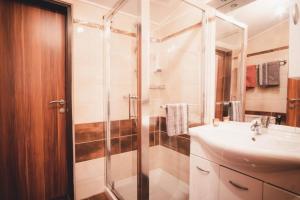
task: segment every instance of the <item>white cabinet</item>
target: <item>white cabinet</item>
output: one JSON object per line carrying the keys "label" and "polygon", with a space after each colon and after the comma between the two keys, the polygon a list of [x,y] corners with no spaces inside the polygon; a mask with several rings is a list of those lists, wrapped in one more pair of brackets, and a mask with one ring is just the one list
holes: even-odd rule
{"label": "white cabinet", "polygon": [[286,191],[270,185],[265,183],[264,182],[263,195],[263,200],[300,200],[300,196],[295,195]]}
{"label": "white cabinet", "polygon": [[263,190],[263,184],[262,182],[258,180],[237,172],[226,168],[224,167],[220,167],[219,193],[219,200],[262,200]]}
{"label": "white cabinet", "polygon": [[190,200],[218,200],[219,170],[219,165],[201,158],[197,156],[191,155],[190,156]]}

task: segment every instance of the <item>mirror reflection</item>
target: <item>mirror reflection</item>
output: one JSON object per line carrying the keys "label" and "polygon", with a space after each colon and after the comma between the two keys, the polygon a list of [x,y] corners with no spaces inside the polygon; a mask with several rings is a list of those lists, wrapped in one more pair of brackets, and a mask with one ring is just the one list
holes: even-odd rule
{"label": "mirror reflection", "polygon": [[[295,108],[295,102],[291,102],[287,101],[288,89],[289,55],[289,17],[288,0],[279,0],[270,1],[258,0],[228,13],[232,18],[244,23],[248,26],[248,36],[247,41],[243,41],[243,30],[221,19],[217,19],[216,24],[217,29],[216,40],[216,78],[216,117],[222,120],[227,119],[234,121],[250,121],[264,116],[268,116],[271,123],[286,125],[293,125],[293,121],[292,117],[288,118],[288,111]],[[247,43],[244,65],[241,55],[242,47]],[[242,85],[241,78],[244,75],[245,79]],[[243,87],[244,91],[237,88]]]}

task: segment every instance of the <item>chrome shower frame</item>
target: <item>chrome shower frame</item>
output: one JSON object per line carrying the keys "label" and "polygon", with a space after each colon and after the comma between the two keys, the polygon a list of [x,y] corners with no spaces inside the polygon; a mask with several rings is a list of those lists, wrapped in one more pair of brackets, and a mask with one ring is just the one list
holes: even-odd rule
{"label": "chrome shower frame", "polygon": [[[147,73],[149,69],[150,51],[149,53],[150,41],[150,0],[138,0],[139,5],[138,23],[136,33],[132,33],[131,36],[135,36],[137,40],[137,121],[138,133],[137,140],[137,200],[149,200],[149,128],[150,122],[148,109],[144,109],[145,103],[141,100],[149,98],[146,90],[149,86],[147,80]],[[201,79],[200,103],[202,108],[201,118],[203,123],[210,123],[213,115],[214,115],[214,108],[210,107],[214,104],[214,96],[207,95],[207,90],[214,88],[215,84],[213,79],[214,75],[215,49],[213,39],[207,40],[211,31],[214,31],[213,26],[214,20],[217,14],[214,9],[196,0],[182,0],[182,2],[199,9],[199,11],[203,12],[202,26],[203,32],[201,40],[202,44],[201,59],[201,69],[199,75]],[[110,63],[110,36],[113,31],[111,26],[111,22],[120,9],[125,5],[128,0],[119,0],[103,19],[104,23],[103,28],[104,32],[103,37],[103,45],[104,49],[103,53],[104,87],[104,115],[106,123],[106,140],[110,141],[111,137],[110,126]],[[111,146],[110,142],[106,142],[106,164],[105,170],[107,195],[108,194],[113,198],[119,195],[117,191],[114,190],[114,186],[111,182]],[[173,34],[174,36],[181,33],[179,32]],[[118,198],[123,199],[120,196]]]}

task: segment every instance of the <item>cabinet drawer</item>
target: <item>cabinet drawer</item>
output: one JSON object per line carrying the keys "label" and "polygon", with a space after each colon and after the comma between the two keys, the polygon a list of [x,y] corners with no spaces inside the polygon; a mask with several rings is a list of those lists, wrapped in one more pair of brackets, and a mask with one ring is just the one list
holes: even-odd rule
{"label": "cabinet drawer", "polygon": [[264,183],[263,190],[263,200],[300,200],[300,196],[298,196],[283,190],[279,188],[277,188],[268,184]]}
{"label": "cabinet drawer", "polygon": [[218,198],[218,193],[219,187],[218,189],[219,173],[219,165],[216,164],[201,158],[197,156],[191,155],[190,158],[190,200],[217,200]]}
{"label": "cabinet drawer", "polygon": [[219,194],[219,200],[262,200],[263,184],[262,182],[258,180],[237,172],[223,167],[220,167],[220,176],[219,189],[220,187]]}

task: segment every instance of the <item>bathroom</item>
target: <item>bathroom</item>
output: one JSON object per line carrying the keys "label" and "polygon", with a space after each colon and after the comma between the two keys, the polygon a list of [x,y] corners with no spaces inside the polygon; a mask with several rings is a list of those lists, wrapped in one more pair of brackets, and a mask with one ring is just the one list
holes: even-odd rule
{"label": "bathroom", "polygon": [[256,200],[300,200],[300,113],[299,109],[300,45],[300,0],[0,0],[0,95],[0,200],[73,199],[80,200]]}

